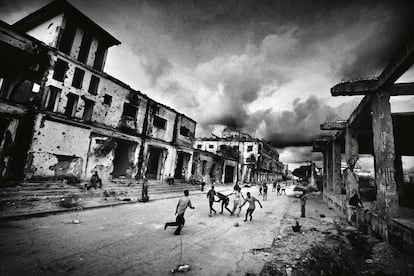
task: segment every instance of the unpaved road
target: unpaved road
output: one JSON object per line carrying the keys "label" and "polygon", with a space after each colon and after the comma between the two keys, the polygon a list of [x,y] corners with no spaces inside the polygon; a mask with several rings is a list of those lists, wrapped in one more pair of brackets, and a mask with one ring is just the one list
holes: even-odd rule
{"label": "unpaved road", "polygon": [[[164,222],[175,220],[174,213],[178,199],[161,200],[143,204],[135,204],[84,211],[80,214],[80,224],[72,224],[75,213],[68,213],[46,217],[0,223],[0,275],[170,275],[169,271],[179,263],[181,237],[183,244],[183,263],[191,265],[191,269],[185,275],[244,275],[248,273],[258,274],[266,260],[266,253],[256,249],[270,247],[274,238],[277,234],[279,223],[288,208],[299,208],[290,204],[291,199],[285,195],[277,197],[270,187],[267,201],[262,202],[264,209],[257,208],[252,222],[242,222],[247,204],[239,217],[229,217],[228,213],[208,218],[208,203],[205,195],[190,196],[196,210],[188,209],[186,213],[186,223],[181,236],[173,235],[174,228],[163,229]],[[243,189],[243,194],[250,190],[253,196],[259,197],[257,188]],[[239,227],[234,226],[235,221],[239,223]],[[219,209],[218,203],[214,208]]]}

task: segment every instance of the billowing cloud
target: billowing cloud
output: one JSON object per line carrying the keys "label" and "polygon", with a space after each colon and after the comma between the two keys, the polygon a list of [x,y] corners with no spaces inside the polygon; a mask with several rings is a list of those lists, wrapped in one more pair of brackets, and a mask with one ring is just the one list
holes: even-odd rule
{"label": "billowing cloud", "polygon": [[[319,132],[319,125],[327,119],[346,118],[359,99],[341,98],[331,98],[329,89],[342,79],[368,77],[378,74],[399,48],[408,30],[412,29],[412,6],[405,1],[348,1],[332,0],[308,1],[302,0],[280,1],[246,1],[144,0],[111,1],[107,0],[69,0],[73,4],[120,40],[124,44],[109,50],[106,71],[157,100],[171,106],[195,119],[198,123],[197,135],[203,136],[228,126],[238,127],[267,140],[279,147],[300,146],[309,146]],[[46,0],[18,0],[0,3],[0,18],[10,23],[46,4]],[[394,104],[408,109],[414,109],[414,102],[410,100]],[[309,158],[299,148],[296,152],[288,148],[302,159]]]}

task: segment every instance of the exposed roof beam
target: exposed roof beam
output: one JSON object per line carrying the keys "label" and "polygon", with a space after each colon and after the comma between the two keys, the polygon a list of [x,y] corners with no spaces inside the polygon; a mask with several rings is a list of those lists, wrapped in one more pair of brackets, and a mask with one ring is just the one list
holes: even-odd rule
{"label": "exposed roof beam", "polygon": [[382,72],[377,78],[370,80],[365,80],[351,81],[340,83],[331,88],[331,96],[345,96],[364,95],[381,90],[392,91],[392,87],[395,81],[409,69],[414,62],[414,36],[411,35],[409,40],[405,45],[393,58],[388,64]]}
{"label": "exposed roof beam", "polygon": [[334,96],[349,96],[364,95],[375,92],[378,90],[378,80],[360,80],[358,81],[351,81],[340,83],[331,88],[331,95]]}
{"label": "exposed roof beam", "polygon": [[[338,84],[331,88],[331,92],[332,96],[353,96],[373,94],[374,93],[381,90],[381,87],[378,80],[363,80],[365,81],[347,82]],[[414,95],[414,83],[398,83],[389,86],[386,90],[391,96],[408,95]]]}
{"label": "exposed roof beam", "polygon": [[370,95],[366,95],[361,101],[357,107],[354,110],[350,116],[347,122],[347,125],[350,126],[357,120],[360,115],[364,110],[371,100],[371,96]]}
{"label": "exposed roof beam", "polygon": [[328,121],[330,122],[326,122],[320,125],[320,129],[323,130],[340,130],[346,127],[346,121]]}
{"label": "exposed roof beam", "polygon": [[391,96],[408,95],[414,95],[414,83],[398,83],[390,86],[389,90],[387,91]]}

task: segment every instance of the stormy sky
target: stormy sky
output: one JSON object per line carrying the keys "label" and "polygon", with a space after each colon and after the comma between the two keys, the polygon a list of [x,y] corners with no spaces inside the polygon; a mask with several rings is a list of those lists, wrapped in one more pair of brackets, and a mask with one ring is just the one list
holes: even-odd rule
{"label": "stormy sky", "polygon": [[[329,89],[342,80],[371,77],[379,74],[390,59],[399,49],[412,25],[411,19],[413,10],[408,1],[254,1],[174,0],[170,1],[108,0],[69,0],[72,4],[120,40],[122,45],[110,48],[105,71],[135,88],[193,118],[198,122],[197,136],[209,136],[212,131],[218,135],[223,128],[228,126],[240,128],[271,143],[280,150],[282,162],[297,164],[307,160],[321,158],[310,153],[311,145],[319,131],[319,125],[329,119],[346,119],[362,98],[356,97],[331,97]],[[0,19],[12,23],[49,2],[41,0],[0,1]],[[393,106],[398,109],[414,110],[414,99],[393,99]]]}

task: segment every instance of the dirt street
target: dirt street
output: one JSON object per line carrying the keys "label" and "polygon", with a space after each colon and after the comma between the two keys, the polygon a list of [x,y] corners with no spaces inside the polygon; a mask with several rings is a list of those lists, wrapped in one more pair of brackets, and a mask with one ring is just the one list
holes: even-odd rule
{"label": "dirt street", "polygon": [[[175,221],[174,212],[178,199],[159,200],[144,204],[134,204],[116,207],[82,211],[79,216],[80,224],[71,224],[76,213],[67,213],[53,216],[0,223],[0,275],[7,275],[122,275],[168,275],[170,270],[179,263],[181,237],[183,245],[183,263],[192,267],[185,275],[243,275],[247,273],[258,274],[266,261],[271,256],[259,249],[271,246],[281,219],[291,206],[292,197],[278,196],[269,187],[268,201],[262,201],[264,208],[257,207],[252,222],[243,222],[246,206],[244,207],[240,217],[230,217],[227,212],[208,217],[208,202],[205,195],[190,196],[196,209],[186,211],[186,223],[181,236],[173,236],[174,228],[163,229],[165,221]],[[258,188],[243,188],[243,194],[250,190],[253,196],[258,197]],[[235,227],[235,222],[239,223],[240,227]],[[232,197],[229,207],[232,208]],[[214,208],[219,209],[217,202]],[[293,192],[288,189],[288,194]]]}

